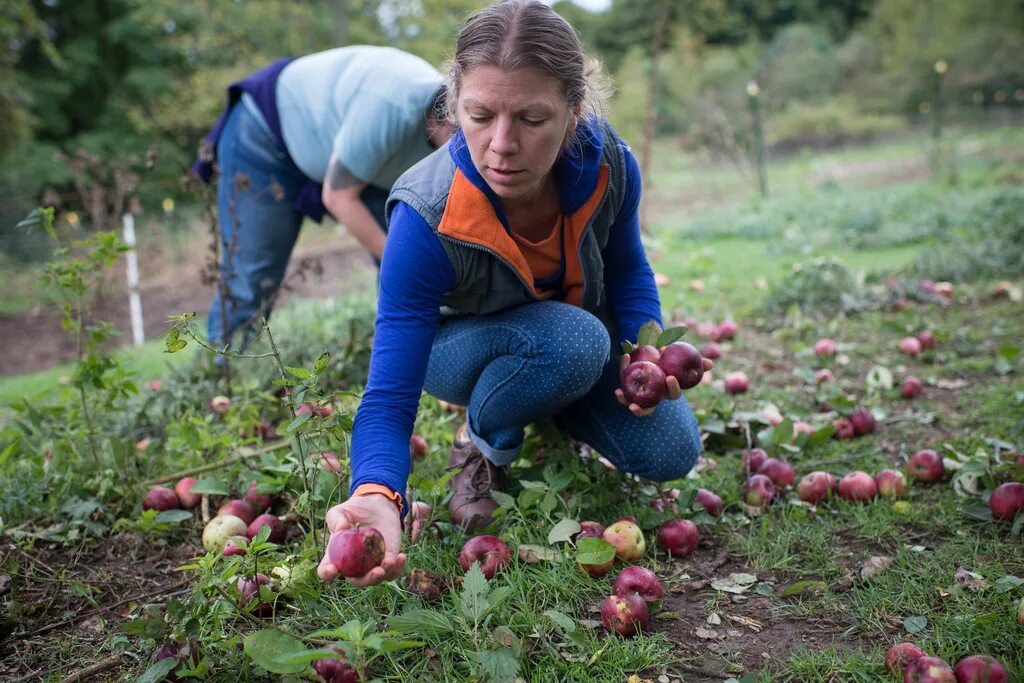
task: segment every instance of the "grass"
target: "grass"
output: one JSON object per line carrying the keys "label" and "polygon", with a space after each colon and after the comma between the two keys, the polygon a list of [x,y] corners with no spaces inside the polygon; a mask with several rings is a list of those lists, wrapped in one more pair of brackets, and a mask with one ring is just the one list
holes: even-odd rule
{"label": "grass", "polygon": [[[99,415],[104,446],[95,462],[80,452],[85,434],[53,388],[66,368],[0,382],[0,400],[41,393],[56,402],[30,420],[33,438],[17,442],[10,458],[0,431],[0,471],[8,476],[0,491],[8,533],[24,551],[40,554],[68,578],[49,583],[36,565],[14,556],[18,618],[33,628],[46,624],[38,605],[80,616],[83,586],[115,572],[99,562],[83,570],[76,559],[87,549],[139,540],[145,549],[123,552],[136,572],[121,592],[154,578],[145,568],[158,560],[187,565],[172,578],[187,577],[191,590],[157,610],[131,609],[127,634],[115,634],[119,619],[108,613],[108,630],[97,636],[64,630],[24,651],[0,653],[0,664],[55,680],[69,661],[93,661],[109,654],[130,653],[115,676],[130,681],[151,667],[154,645],[170,637],[192,641],[204,655],[200,676],[269,678],[245,640],[266,625],[304,639],[320,629],[342,629],[356,618],[380,633],[372,674],[390,680],[624,681],[634,674],[641,679],[831,682],[891,680],[881,666],[887,646],[908,639],[952,663],[969,653],[992,653],[1011,671],[1011,680],[1024,680],[1024,650],[1014,611],[1024,595],[1024,548],[1008,526],[968,515],[984,497],[957,494],[949,483],[910,486],[907,512],[882,499],[866,505],[835,500],[811,509],[789,492],[758,516],[742,508],[740,451],[748,423],[754,436],[765,427],[758,415],[769,401],[786,417],[824,427],[836,416],[819,412],[823,400],[869,406],[880,419],[875,435],[802,447],[765,438],[764,446],[793,463],[798,472],[897,469],[919,447],[975,457],[974,465],[991,469],[990,453],[1003,441],[1021,446],[1024,367],[1012,352],[1024,337],[1020,303],[987,300],[990,281],[964,282],[951,302],[818,317],[791,315],[786,323],[763,312],[763,299],[799,265],[833,251],[809,243],[806,249],[779,248],[778,239],[689,238],[683,225],[653,234],[654,269],[671,279],[661,293],[666,315],[741,321],[739,338],[725,343],[714,376],[741,369],[752,378],[752,392],[731,399],[711,384],[687,392],[708,434],[706,454],[718,465],[669,485],[710,488],[724,498],[727,510],[718,520],[690,510],[705,541],[693,556],[673,560],[654,548],[654,530],[665,517],[647,504],[657,491],[586,460],[544,424],[533,427],[514,470],[510,501],[493,529],[517,551],[522,544],[565,552],[561,560],[516,561],[483,587],[457,564],[463,536],[445,521],[445,461],[459,417],[424,396],[415,428],[431,446],[410,479],[417,499],[432,505],[444,535],[406,544],[410,564],[454,579],[453,590],[434,603],[412,596],[401,580],[359,591],[342,582],[324,585],[313,574],[322,550],[309,531],[344,494],[335,479],[301,469],[297,444],[201,475],[238,492],[254,479],[288,495],[294,542],[279,548],[254,546],[246,557],[205,556],[197,547],[199,519],[161,525],[135,507],[149,477],[227,459],[255,441],[238,437],[262,417],[284,431],[291,418],[273,395],[277,369],[263,360],[227,385],[182,357],[169,357],[178,371],[168,377],[161,342],[151,342],[135,360],[139,378],[164,377],[163,389]],[[279,312],[271,323],[289,366],[310,368],[323,348],[333,352],[324,378],[338,398],[329,430],[308,422],[306,451],[348,452],[348,426],[365,373],[373,305],[365,296],[343,301],[304,302]],[[616,573],[593,581],[579,572],[566,543],[549,543],[548,534],[563,517],[609,522],[626,515],[637,516],[651,545],[640,563],[659,574],[667,593],[647,632],[629,641],[608,635],[594,624]],[[853,272],[884,273],[907,267],[930,242],[927,238],[906,244],[844,250],[838,257]],[[277,612],[265,623],[239,609],[233,577],[258,571],[278,577]],[[898,380],[913,373],[927,384],[924,397],[904,402],[893,388],[866,381],[879,367]],[[898,351],[899,338],[925,329],[935,331],[938,347],[910,360]],[[835,153],[843,161],[905,157],[919,142]],[[755,574],[756,585],[735,595],[712,587],[709,582],[737,573]],[[983,154],[1004,139],[1024,144],[1021,131],[972,134]],[[809,349],[823,335],[837,339],[841,353],[832,360],[815,358]],[[225,415],[211,415],[204,405],[212,393],[232,393],[235,404]],[[892,557],[891,567],[866,579],[859,574],[867,559]],[[822,387],[803,377],[826,364],[836,380]],[[851,195],[856,201],[885,203],[887,191],[866,189]],[[144,455],[133,449],[140,430],[153,441]],[[687,176],[666,175],[662,183],[684,184]],[[122,598],[97,591],[99,605]],[[705,281],[703,293],[689,288],[695,277]],[[799,206],[801,190],[781,199]],[[401,648],[402,638],[423,644]],[[50,590],[42,596],[32,577]]]}

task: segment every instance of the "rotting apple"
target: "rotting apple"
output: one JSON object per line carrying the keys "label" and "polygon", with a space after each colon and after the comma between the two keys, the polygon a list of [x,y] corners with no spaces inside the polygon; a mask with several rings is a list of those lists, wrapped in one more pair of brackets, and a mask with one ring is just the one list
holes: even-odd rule
{"label": "rotting apple", "polygon": [[956,678],[952,668],[940,658],[926,655],[915,660],[908,666],[904,676],[904,683],[956,683]]}
{"label": "rotting apple", "polygon": [[488,580],[511,561],[511,553],[509,548],[502,539],[493,535],[480,535],[469,539],[464,545],[459,554],[459,562],[463,569],[468,572],[474,562],[480,562],[480,570]]}
{"label": "rotting apple", "polygon": [[661,582],[653,571],[643,567],[633,565],[625,568],[620,572],[614,581],[612,587],[613,595],[623,596],[633,593],[639,594],[648,603],[660,600],[663,594]]}
{"label": "rotting apple", "polygon": [[445,590],[449,587],[447,581],[442,577],[432,574],[424,568],[416,568],[411,570],[406,579],[405,585],[407,590],[411,593],[427,601],[438,599]]}
{"label": "rotting apple", "polygon": [[175,491],[165,487],[155,487],[147,491],[141,505],[143,510],[154,510],[158,512],[181,508],[181,503]]}
{"label": "rotting apple", "polygon": [[1024,483],[1018,482],[1005,482],[997,487],[992,493],[989,500],[990,508],[993,518],[1006,521],[1013,521],[1020,510],[1024,510]]}
{"label": "rotting apple", "polygon": [[934,483],[940,481],[944,475],[944,467],[942,459],[935,450],[927,449],[922,449],[917,452],[909,459],[907,469],[909,475],[920,482],[929,483]]}
{"label": "rotting apple", "polygon": [[204,549],[210,552],[222,552],[229,539],[233,536],[247,537],[247,525],[245,521],[234,515],[226,514],[221,514],[216,516],[207,523],[202,534],[202,542]]}
{"label": "rotting apple", "polygon": [[363,680],[357,669],[349,662],[347,654],[338,645],[330,648],[339,654],[333,658],[318,659],[311,662],[312,667],[323,683],[359,683]]}
{"label": "rotting apple", "polygon": [[247,544],[249,540],[247,536],[233,536],[224,544],[224,548],[222,554],[225,556],[230,556],[234,555],[243,556],[247,554]]}
{"label": "rotting apple", "polygon": [[867,502],[872,500],[878,493],[878,487],[874,478],[869,474],[859,470],[848,473],[839,482],[838,491],[840,496],[845,499],[858,502]]}
{"label": "rotting apple", "polygon": [[907,669],[913,662],[922,657],[926,656],[925,652],[915,644],[908,642],[903,642],[888,649],[885,660],[885,666],[888,671],[902,676],[906,673]]}
{"label": "rotting apple", "polygon": [[838,418],[833,421],[834,432],[833,430],[833,438],[840,440],[845,440],[852,439],[856,434],[853,424],[848,418]]}
{"label": "rotting apple", "polygon": [[673,519],[660,524],[656,538],[658,546],[673,556],[682,557],[692,554],[699,543],[700,537],[698,529],[691,520],[683,519]]}
{"label": "rotting apple", "polygon": [[356,526],[341,531],[332,535],[328,544],[327,553],[330,560],[341,575],[350,578],[362,577],[382,563],[385,555],[385,540],[376,528],[367,526]]}
{"label": "rotting apple", "polygon": [[649,361],[638,361],[629,365],[621,374],[621,388],[627,403],[634,403],[642,408],[649,408],[658,404],[665,395],[667,387],[665,373],[658,365]]}
{"label": "rotting apple", "polygon": [[874,433],[876,429],[876,421],[874,416],[870,410],[862,407],[857,407],[851,413],[849,419],[853,426],[856,435],[861,436]]}
{"label": "rotting apple", "polygon": [[646,542],[641,529],[635,522],[621,519],[606,528],[602,537],[616,548],[616,557],[625,562],[633,562],[642,557],[646,549]]}
{"label": "rotting apple", "polygon": [[704,372],[703,358],[699,350],[689,343],[683,342],[675,342],[664,347],[657,363],[667,377],[670,376],[675,377],[681,389],[685,390],[695,387],[701,382]]}
{"label": "rotting apple", "polygon": [[742,490],[743,501],[748,505],[756,507],[761,507],[770,503],[774,496],[775,490],[774,484],[771,479],[762,474],[754,474],[747,479]]}
{"label": "rotting apple", "polygon": [[634,593],[624,596],[610,595],[605,601],[601,610],[602,622],[607,629],[626,637],[632,637],[638,630],[646,627],[649,617],[649,610],[646,602],[639,594]]}

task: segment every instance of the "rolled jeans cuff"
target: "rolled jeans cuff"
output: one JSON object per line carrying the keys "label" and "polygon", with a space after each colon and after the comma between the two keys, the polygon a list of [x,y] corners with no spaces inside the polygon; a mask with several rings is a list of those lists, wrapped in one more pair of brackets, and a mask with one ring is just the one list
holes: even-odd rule
{"label": "rolled jeans cuff", "polygon": [[467,423],[467,432],[471,442],[476,446],[488,461],[497,466],[505,466],[509,465],[517,459],[523,445],[522,443],[507,449],[498,449],[493,447],[474,431],[473,426]]}

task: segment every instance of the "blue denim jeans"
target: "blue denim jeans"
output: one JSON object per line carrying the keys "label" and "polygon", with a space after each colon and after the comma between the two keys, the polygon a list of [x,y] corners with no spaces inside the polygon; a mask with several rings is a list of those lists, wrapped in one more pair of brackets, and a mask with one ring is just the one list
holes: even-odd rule
{"label": "blue denim jeans", "polygon": [[694,465],[701,449],[697,421],[685,398],[660,403],[652,415],[637,418],[618,402],[613,391],[619,386],[619,353],[614,353],[607,330],[595,316],[577,307],[558,302],[535,302],[485,316],[468,316],[443,319],[432,347],[424,389],[436,398],[466,406],[470,439],[493,464],[508,465],[518,457],[527,423],[550,416],[574,438],[591,446],[623,471],[660,482],[683,477]]}
{"label": "blue denim jeans", "polygon": [[[295,207],[296,195],[307,179],[282,148],[259,112],[242,101],[230,111],[217,147],[217,158],[220,174],[217,190],[218,212],[222,241],[221,272],[230,295],[222,298],[220,290],[215,291],[208,320],[208,338],[213,345],[224,344],[238,329],[245,329],[248,338],[250,325],[259,313],[270,315],[270,301],[281,285],[303,218]],[[369,185],[360,197],[384,229],[384,206],[388,191]]]}

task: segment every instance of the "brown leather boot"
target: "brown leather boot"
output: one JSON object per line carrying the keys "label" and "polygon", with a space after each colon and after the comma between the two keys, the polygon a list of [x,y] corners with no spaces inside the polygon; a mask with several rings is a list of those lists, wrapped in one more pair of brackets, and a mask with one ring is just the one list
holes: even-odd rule
{"label": "brown leather boot", "polygon": [[499,506],[490,495],[491,490],[505,491],[508,485],[508,468],[494,465],[468,439],[462,440],[461,429],[448,459],[448,469],[459,469],[458,473],[448,481],[447,485],[453,492],[448,507],[454,522],[470,532],[488,525],[493,521],[493,512]]}

